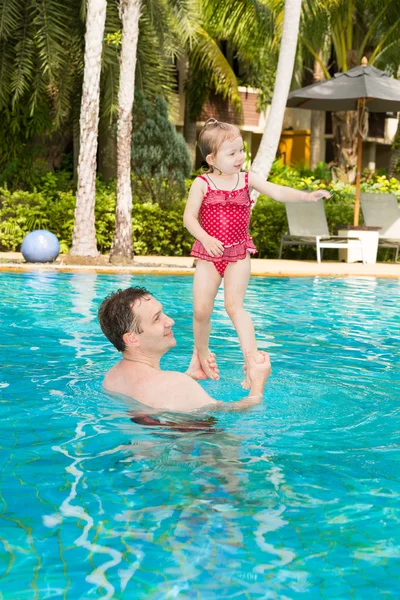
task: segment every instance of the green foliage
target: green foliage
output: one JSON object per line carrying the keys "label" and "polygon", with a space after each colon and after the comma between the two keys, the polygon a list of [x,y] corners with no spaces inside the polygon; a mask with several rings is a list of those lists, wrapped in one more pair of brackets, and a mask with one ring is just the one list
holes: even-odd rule
{"label": "green foliage", "polygon": [[[32,192],[20,191],[11,192],[6,189],[0,189],[0,250],[18,250],[25,235],[35,229],[44,228],[54,233],[58,238],[63,252],[67,252],[71,245],[74,221],[75,195],[66,176],[48,173],[42,180],[41,190]],[[159,254],[180,256],[189,254],[192,243],[191,235],[183,228],[184,202],[177,202],[168,209],[164,209],[157,204],[142,203],[135,201],[133,205],[133,241],[135,254]],[[115,183],[107,184],[98,179],[97,185],[95,210],[97,243],[100,250],[105,253],[110,250],[114,232],[116,195],[115,190]]]}
{"label": "green foliage", "polygon": [[400,181],[393,177],[389,179],[384,175],[374,175],[374,176],[365,181],[361,182],[361,190],[364,191],[374,193],[394,193],[400,200]]}
{"label": "green foliage", "polygon": [[185,256],[189,255],[193,240],[188,232],[183,226],[183,218],[184,204],[180,203],[167,210],[163,210],[160,206],[156,205],[142,204],[136,204],[133,208],[133,228],[134,250],[135,254],[144,255],[158,255]]}
{"label": "green foliage", "polygon": [[244,84],[258,89],[259,93],[257,99],[257,110],[262,111],[266,110],[269,103],[271,103],[273,95],[278,58],[278,54],[276,50],[274,51],[272,45],[272,39],[267,47],[259,49],[254,55],[251,61],[244,61]]}
{"label": "green foliage", "polygon": [[54,199],[50,199],[42,192],[36,192],[16,191],[12,193],[5,189],[0,189],[0,250],[14,250],[20,249],[22,241],[26,234],[35,229],[47,229],[56,234],[64,252],[69,248],[72,237],[75,198],[72,192],[59,192]]}
{"label": "green foliage", "polygon": [[[51,231],[58,237],[63,252],[67,252],[71,245],[74,219],[75,199],[70,174],[61,172],[57,174],[49,173],[42,177],[39,190],[28,192],[19,190],[12,192],[0,188],[0,250],[18,250],[25,235],[33,229],[45,228]],[[146,198],[143,187],[139,196],[133,197],[133,242],[135,255],[156,255],[185,256],[189,255],[193,240],[183,225],[184,202],[177,197],[172,205],[163,207],[156,203],[142,201]],[[334,234],[341,225],[353,223],[354,187],[340,182],[335,183],[318,180],[312,175],[302,177],[296,169],[284,168],[279,164],[274,167],[272,180],[281,184],[303,189],[328,188],[334,195],[324,203],[330,232]],[[281,235],[287,232],[286,210],[283,204],[266,197],[260,196],[252,214],[250,231],[257,249],[259,258],[278,258]],[[114,232],[116,195],[115,182],[106,183],[98,178],[96,189],[96,202],[95,209],[97,245],[104,254],[110,250]],[[394,179],[389,180],[383,176],[376,176],[362,182],[364,191],[395,192],[400,200],[400,183]],[[285,248],[284,257],[315,260],[315,249],[308,247]],[[327,250],[325,256],[334,259],[338,258],[334,250]],[[391,259],[391,255],[380,252],[380,259]],[[177,192],[170,189],[171,198]],[[186,180],[186,190],[191,182]]]}
{"label": "green foliage", "polygon": [[165,206],[171,203],[178,193],[182,198],[185,193],[185,177],[189,176],[191,169],[191,159],[185,141],[168,119],[168,109],[164,100],[159,97],[153,105],[144,98],[142,94],[136,94],[133,112],[132,155],[133,187],[133,194],[138,196],[144,188],[153,201]]}
{"label": "green foliage", "polygon": [[255,245],[258,250],[257,258],[278,258],[280,241],[282,234],[286,232],[287,222],[285,208],[283,204],[266,197],[260,196],[253,210],[252,214],[250,230]]}

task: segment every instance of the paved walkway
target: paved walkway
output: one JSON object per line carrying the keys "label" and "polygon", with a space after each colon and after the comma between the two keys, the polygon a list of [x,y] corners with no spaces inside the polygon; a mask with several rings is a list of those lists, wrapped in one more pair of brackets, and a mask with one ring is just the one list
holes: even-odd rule
{"label": "paved walkway", "polygon": [[[26,263],[20,253],[14,252],[0,253],[0,271],[58,270],[63,271],[86,271],[110,273],[139,273],[192,275],[194,271],[194,262],[192,257],[185,257],[136,256],[132,264],[118,266],[110,264],[107,256],[102,256],[96,264],[79,265],[75,264],[62,264],[65,259],[62,255],[52,264]],[[302,261],[270,259],[251,259],[251,273],[255,276],[303,277],[326,276],[340,277],[347,276],[360,276],[394,278],[400,278],[400,263],[381,263],[371,264],[330,262],[326,261],[319,264],[313,261]]]}

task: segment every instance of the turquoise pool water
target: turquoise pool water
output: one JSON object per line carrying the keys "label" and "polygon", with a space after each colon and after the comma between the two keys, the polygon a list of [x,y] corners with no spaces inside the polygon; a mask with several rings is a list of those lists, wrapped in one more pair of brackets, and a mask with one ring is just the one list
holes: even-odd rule
{"label": "turquoise pool water", "polygon": [[[273,372],[263,404],[247,413],[218,415],[211,432],[172,432],[165,428],[155,431],[131,422],[121,401],[106,397],[101,390],[102,375],[118,357],[101,333],[96,318],[97,307],[106,293],[133,284],[147,285],[175,320],[178,345],[164,360],[164,367],[185,370],[191,351],[191,277],[114,276],[33,272],[29,274],[0,273],[1,335],[0,409],[1,429],[0,563],[0,600],[60,598],[71,599],[244,599],[350,598],[365,600],[400,598],[400,401],[400,281],[359,279],[251,279],[246,303],[254,318],[261,347],[271,352]],[[241,354],[220,293],[216,301],[212,346],[218,355],[222,377],[220,382],[206,382],[205,387],[216,399],[240,399]]]}

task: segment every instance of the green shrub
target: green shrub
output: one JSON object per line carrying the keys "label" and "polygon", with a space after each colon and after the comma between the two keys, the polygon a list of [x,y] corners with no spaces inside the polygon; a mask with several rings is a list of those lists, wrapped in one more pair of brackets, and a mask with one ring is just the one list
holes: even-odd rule
{"label": "green shrub", "polygon": [[[45,228],[54,233],[59,239],[62,251],[67,252],[71,245],[74,221],[75,197],[73,190],[67,191],[55,192],[48,178],[46,185],[46,192],[32,192],[16,191],[12,193],[5,189],[0,189],[0,250],[18,250],[25,235],[35,229]],[[137,203],[133,204],[133,238],[135,254],[157,254],[181,256],[189,254],[192,243],[191,235],[183,228],[183,219],[184,203],[180,202],[165,210],[157,204],[149,204]],[[95,211],[97,244],[102,253],[110,250],[114,232],[116,199],[114,186],[100,182],[97,187]]]}
{"label": "green shrub", "polygon": [[191,160],[185,140],[176,130],[175,126],[169,121],[168,106],[160,96],[153,105],[142,94],[136,93],[133,114],[132,150],[131,155],[133,177],[133,195],[141,197],[143,193],[154,203],[167,206],[177,199],[182,200],[185,194],[185,178],[189,176],[191,171]]}
{"label": "green shrub", "polygon": [[258,250],[257,258],[277,258],[279,254],[279,249],[281,236],[286,232],[287,226],[286,212],[284,204],[277,202],[266,197],[260,196],[253,210],[252,214],[250,230],[254,243]]}
{"label": "green shrub", "polygon": [[143,255],[152,254],[157,255],[186,256],[190,254],[190,250],[194,240],[183,226],[183,220],[184,202],[172,207],[168,210],[162,209],[159,205],[143,204],[135,204],[133,210],[133,227],[134,249],[135,254]]}

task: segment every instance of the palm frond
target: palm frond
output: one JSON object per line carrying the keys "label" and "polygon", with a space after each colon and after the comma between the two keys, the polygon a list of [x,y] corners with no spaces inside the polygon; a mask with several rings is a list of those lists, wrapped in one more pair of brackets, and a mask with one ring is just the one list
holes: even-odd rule
{"label": "palm frond", "polygon": [[15,58],[15,49],[4,39],[0,44],[0,110],[8,106],[11,98],[11,86],[10,86],[13,74],[12,66]]}
{"label": "palm frond", "polygon": [[18,40],[15,46],[15,57],[13,67],[13,71],[10,83],[10,89],[12,96],[12,106],[15,107],[16,103],[28,92],[33,76],[35,47],[33,39],[32,30],[28,12],[26,12],[20,26],[17,37]]}
{"label": "palm frond", "polygon": [[71,5],[68,3],[62,4],[57,0],[38,0],[31,5],[31,14],[32,22],[35,28],[35,43],[40,64],[40,68],[46,78],[51,89],[56,85],[60,68],[66,59],[64,48],[70,37],[71,15]]}
{"label": "palm frond", "polygon": [[23,0],[0,0],[0,41],[8,39],[12,37],[15,31],[19,26],[20,23],[23,18],[26,8],[26,2]]}
{"label": "palm frond", "polygon": [[282,3],[276,1],[264,2],[260,0],[243,0],[239,1],[221,0],[219,3],[212,0],[203,0],[202,5],[203,13],[208,25],[208,29],[212,35],[220,39],[228,39],[232,45],[243,53],[246,45],[255,48],[264,45],[266,38],[274,35],[274,23],[273,16],[277,8]]}
{"label": "palm frond", "polygon": [[121,32],[121,22],[118,8],[120,3],[114,2],[107,2],[107,9],[104,35],[105,39],[103,44],[102,63],[101,86],[101,114],[103,118],[111,124],[118,114],[118,96],[119,74],[119,48],[117,44],[108,42],[109,37]]}
{"label": "palm frond", "polygon": [[80,95],[83,78],[83,56],[84,52],[83,43],[83,36],[76,31],[73,31],[70,38],[70,43],[65,49],[68,60],[61,65],[57,87],[57,93],[54,99],[54,122],[55,128],[60,127],[65,121],[69,119],[71,112],[71,98],[75,95]]}
{"label": "palm frond", "polygon": [[198,25],[200,21],[201,9],[200,0],[169,0],[169,3],[172,19],[174,23],[174,30],[182,47],[189,50],[191,49],[196,40],[197,36]]}
{"label": "palm frond", "polygon": [[239,110],[241,106],[241,101],[238,89],[238,82],[235,73],[215,40],[208,33],[204,28],[199,29],[200,34],[196,45],[190,53],[190,60],[191,68],[196,71],[201,71],[208,75],[210,87],[213,87],[216,93],[231,101]]}
{"label": "palm frond", "polygon": [[154,28],[154,23],[144,8],[139,24],[139,36],[137,52],[137,60],[135,76],[135,88],[141,91],[148,99],[153,100],[159,95],[169,100],[175,86],[174,78],[175,72],[174,66],[172,60],[174,53],[174,48],[164,39],[164,45],[162,45],[158,33]]}

